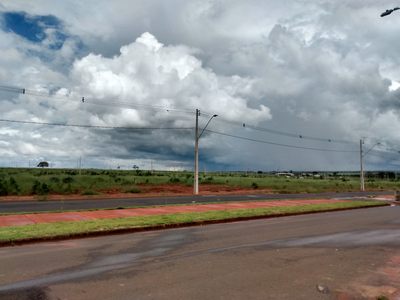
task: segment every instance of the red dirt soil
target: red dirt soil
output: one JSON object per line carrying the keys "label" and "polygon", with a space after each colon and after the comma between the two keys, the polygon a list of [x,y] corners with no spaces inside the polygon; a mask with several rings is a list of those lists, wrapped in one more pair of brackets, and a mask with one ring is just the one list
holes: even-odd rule
{"label": "red dirt soil", "polygon": [[[70,195],[63,195],[53,194],[46,196],[39,196],[35,195],[31,196],[4,196],[0,197],[0,202],[34,201],[55,200],[73,200],[106,199],[127,198],[160,197],[192,196],[193,196],[193,186],[188,186],[180,184],[164,184],[160,185],[142,184],[137,184],[136,187],[140,189],[142,193],[124,193],[119,190],[108,190],[100,191],[101,195],[82,195],[78,194]],[[229,186],[210,184],[201,184],[199,187],[199,195],[220,195],[259,194],[269,194],[273,192],[271,189],[258,189],[233,186]]]}

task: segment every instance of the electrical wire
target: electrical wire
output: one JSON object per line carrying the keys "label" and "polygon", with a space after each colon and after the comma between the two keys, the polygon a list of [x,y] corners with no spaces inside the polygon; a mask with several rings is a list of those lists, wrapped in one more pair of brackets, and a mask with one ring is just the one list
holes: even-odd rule
{"label": "electrical wire", "polygon": [[[129,103],[115,100],[102,100],[91,98],[87,98],[83,97],[77,98],[52,94],[45,92],[38,92],[17,87],[5,86],[0,85],[0,90],[10,92],[26,94],[35,96],[46,97],[64,100],[76,101],[86,103],[96,104],[106,106],[134,109],[138,109],[147,111],[168,112],[174,114],[188,114],[192,115],[194,111],[187,110],[163,108],[163,107]],[[354,142],[332,139],[319,138],[301,134],[296,134],[274,130],[232,120],[220,116],[215,120],[232,125],[246,127],[255,130],[288,137],[319,141],[337,143],[354,143]],[[204,115],[210,117],[214,115],[207,112],[200,112]]]}
{"label": "electrical wire", "polygon": [[[72,97],[30,90],[18,87],[0,85],[0,91],[43,97],[93,104],[131,109],[135,109],[154,112],[166,112],[174,114],[186,114],[193,115],[195,111],[169,108],[119,101],[115,100],[101,100],[93,98],[77,97]],[[295,138],[334,143],[356,143],[349,141],[314,137],[306,135],[290,133],[261,127],[233,120],[219,116],[215,121],[223,122],[227,124],[249,128],[255,130],[283,136]],[[13,122],[39,124],[46,125],[69,126],[75,127],[112,128],[139,129],[193,129],[193,127],[181,128],[143,128],[121,127],[98,126],[80,125],[74,125],[30,122],[24,121],[0,120],[4,122]],[[247,140],[288,147],[312,150],[336,152],[357,152],[355,151],[345,151],[313,148],[288,145],[268,142],[240,137],[222,133],[214,132],[216,133],[238,138],[247,139]],[[201,114],[212,118],[213,114],[201,111]],[[400,151],[395,151],[387,148],[386,150],[400,153]]]}
{"label": "electrical wire", "polygon": [[77,127],[91,128],[112,129],[120,129],[141,130],[191,130],[196,129],[193,127],[141,127],[125,127],[109,126],[105,126],[83,125],[74,125],[70,124],[52,123],[40,122],[24,121],[12,120],[0,119],[0,122],[4,122],[23,123],[27,124],[44,125],[56,126]]}
{"label": "electrical wire", "polygon": [[306,147],[296,146],[284,144],[269,142],[255,139],[242,137],[225,133],[223,133],[211,130],[205,129],[205,131],[221,135],[235,138],[250,141],[267,144],[278,146],[288,147],[293,148],[308,150],[318,151],[331,152],[342,152],[353,153],[357,152],[358,153],[360,151],[343,150],[339,150],[323,149]]}
{"label": "electrical wire", "polygon": [[156,112],[168,112],[174,114],[187,114],[192,115],[196,113],[194,111],[179,109],[156,106],[141,104],[120,101],[114,100],[101,100],[93,98],[88,98],[83,96],[79,97],[72,97],[61,95],[53,94],[46,92],[40,92],[17,87],[8,86],[4,86],[0,85],[0,91],[29,95],[34,96],[44,97],[53,99],[66,100],[70,101],[94,104],[113,107],[117,107],[131,109],[135,109]]}
{"label": "electrical wire", "polygon": [[[171,127],[165,128],[167,127],[128,127],[106,126],[82,125],[70,124],[50,123],[44,122],[22,121],[14,120],[0,119],[0,122],[6,122],[19,123],[41,125],[57,126],[74,127],[92,128],[111,129],[118,129],[141,130],[191,130],[196,129],[193,127],[179,127],[175,128]],[[294,148],[308,150],[320,151],[331,152],[357,152],[359,151],[341,150],[336,150],[313,148],[305,147],[289,145],[258,140],[256,139],[247,138],[219,132],[211,130],[206,129],[204,130],[208,132],[226,136],[250,141],[279,146]]]}
{"label": "electrical wire", "polygon": [[[354,143],[356,142],[342,140],[330,139],[315,137],[310,136],[301,134],[296,134],[274,130],[257,126],[252,125],[244,122],[240,122],[221,117],[219,117],[214,120],[232,125],[248,128],[255,130],[269,133],[284,136],[295,138],[305,139],[310,140],[326,142],[335,143]],[[207,116],[210,117],[213,115],[209,113],[205,113],[201,113]]]}
{"label": "electrical wire", "polygon": [[384,156],[379,155],[371,153],[367,154],[370,155],[382,158],[393,161],[400,161],[400,159],[395,159]]}

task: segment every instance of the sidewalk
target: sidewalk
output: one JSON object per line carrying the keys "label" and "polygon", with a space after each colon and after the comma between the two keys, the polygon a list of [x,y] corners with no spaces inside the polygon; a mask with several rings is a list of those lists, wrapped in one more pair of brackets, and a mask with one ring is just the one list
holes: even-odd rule
{"label": "sidewalk", "polygon": [[47,213],[30,214],[8,215],[0,216],[0,227],[26,225],[43,223],[62,222],[82,221],[115,218],[141,216],[193,212],[227,210],[255,208],[269,207],[290,206],[312,204],[334,203],[343,202],[339,200],[317,199],[313,199],[309,200],[288,200],[274,201],[252,202],[231,203],[219,204],[206,204],[192,205],[176,206],[154,207],[145,208],[123,209],[73,212]]}

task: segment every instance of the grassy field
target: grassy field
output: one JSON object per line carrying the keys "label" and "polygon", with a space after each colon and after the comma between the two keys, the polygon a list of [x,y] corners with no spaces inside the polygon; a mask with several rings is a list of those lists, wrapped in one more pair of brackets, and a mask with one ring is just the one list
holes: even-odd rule
{"label": "grassy field", "polygon": [[[72,194],[95,195],[108,190],[130,193],[145,193],[146,191],[139,184],[160,185],[167,183],[188,186],[193,186],[193,172],[156,172],[128,170],[101,170],[93,169],[81,170],[81,174],[76,169],[20,168],[0,168],[0,196],[14,195],[21,196],[58,194],[63,195]],[[200,184],[209,183],[230,188],[234,186],[249,188],[277,193],[310,193],[323,192],[360,191],[359,177],[355,176],[342,177],[338,176],[327,179],[319,178],[308,178],[302,179],[279,177],[273,175],[259,174],[249,174],[207,173],[209,174],[199,173]],[[400,180],[394,179],[365,178],[365,190],[392,190],[400,187]]]}
{"label": "grassy field", "polygon": [[334,203],[301,205],[281,207],[271,207],[252,209],[244,209],[217,211],[212,211],[189,213],[180,213],[159,215],[121,218],[88,221],[68,222],[61,222],[8,227],[0,227],[0,240],[12,242],[14,240],[23,238],[42,237],[60,235],[70,235],[126,228],[132,228],[140,226],[145,226],[184,223],[191,223],[199,221],[203,221],[221,219],[227,219],[254,216],[295,213],[300,212],[319,211],[323,210],[369,206],[382,205],[382,202],[376,201],[349,201]]}

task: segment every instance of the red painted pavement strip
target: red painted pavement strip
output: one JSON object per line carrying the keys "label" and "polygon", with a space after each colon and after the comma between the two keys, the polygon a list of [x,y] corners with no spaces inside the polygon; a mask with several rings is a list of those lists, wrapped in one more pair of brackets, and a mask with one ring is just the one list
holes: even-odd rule
{"label": "red painted pavement strip", "polygon": [[382,198],[389,199],[393,199],[396,197],[393,195],[386,195],[382,196],[378,196],[375,198]]}
{"label": "red painted pavement strip", "polygon": [[113,218],[117,218],[122,217],[116,213],[115,212],[114,210],[107,210],[103,211],[83,211],[78,213],[90,220],[105,219]]}
{"label": "red painted pavement strip", "polygon": [[309,200],[287,200],[277,201],[255,202],[229,203],[180,206],[155,207],[117,210],[90,211],[76,212],[54,213],[33,214],[25,215],[12,215],[0,216],[0,226],[12,226],[25,225],[39,223],[64,222],[71,221],[91,220],[138,216],[191,212],[211,211],[241,209],[267,207],[290,206],[312,204],[344,202],[339,200],[317,199],[313,199]]}
{"label": "red painted pavement strip", "polygon": [[45,223],[58,222],[77,221],[90,220],[90,219],[75,212],[69,212],[61,213],[63,212],[59,213],[53,213],[33,214],[25,215],[35,223]]}
{"label": "red painted pavement strip", "polygon": [[6,215],[4,216],[0,216],[0,226],[4,227],[5,226],[17,226],[24,225],[35,224],[35,222],[30,219],[25,215]]}

